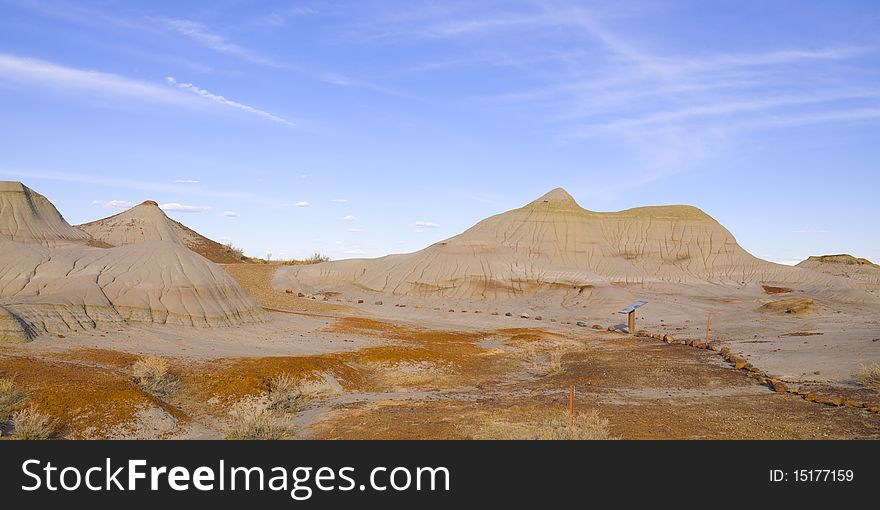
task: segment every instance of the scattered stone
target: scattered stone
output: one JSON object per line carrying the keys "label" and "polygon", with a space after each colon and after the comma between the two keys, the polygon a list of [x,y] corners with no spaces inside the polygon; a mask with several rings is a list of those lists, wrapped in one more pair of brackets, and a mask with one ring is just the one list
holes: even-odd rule
{"label": "scattered stone", "polygon": [[379,300],[378,300],[373,303],[377,306],[382,306],[384,304],[383,301]]}
{"label": "scattered stone", "polygon": [[455,311],[454,309],[450,309],[449,308],[448,313],[454,313]]}
{"label": "scattered stone", "polygon": [[616,331],[616,328],[613,326],[609,326],[607,329],[608,332],[612,332]]}
{"label": "scattered stone", "polygon": [[362,299],[360,299],[356,302],[359,304],[363,304],[364,302],[364,300]]}
{"label": "scattered stone", "polygon": [[550,320],[551,323],[556,323],[557,321],[556,319],[552,318]]}
{"label": "scattered stone", "polygon": [[648,331],[644,330],[641,330],[637,331],[635,336],[640,337],[650,337],[650,333]]}
{"label": "scattered stone", "polygon": [[779,393],[783,393],[788,391],[787,385],[783,382],[777,379],[769,379],[768,381],[769,385],[775,392]]}
{"label": "scattered stone", "polygon": [[588,327],[588,324],[582,321],[577,321],[576,324],[579,327],[584,327],[584,328]]}
{"label": "scattered stone", "polygon": [[530,317],[528,313],[522,313],[520,316],[520,318],[525,319],[529,319]]}
{"label": "scattered stone", "polygon": [[837,407],[841,407],[845,405],[847,401],[845,397],[841,397],[839,396],[832,399],[832,403]]}
{"label": "scattered stone", "polygon": [[539,315],[534,318],[534,320],[538,321],[542,321],[543,319],[543,317]]}
{"label": "scattered stone", "polygon": [[506,312],[505,315],[507,317],[511,317],[514,315],[510,312]]}
{"label": "scattered stone", "polygon": [[593,324],[595,325],[592,325],[592,329],[595,330],[599,330],[606,329],[601,326],[602,325],[597,324]]}
{"label": "scattered stone", "polygon": [[499,316],[500,315],[499,311],[496,310],[492,312],[491,315],[495,316]]}
{"label": "scattered stone", "polygon": [[301,298],[305,298],[307,296],[304,293],[300,292],[298,294],[297,292],[297,297]]}
{"label": "scattered stone", "polygon": [[293,294],[293,290],[291,289],[286,289],[285,292],[287,294]]}

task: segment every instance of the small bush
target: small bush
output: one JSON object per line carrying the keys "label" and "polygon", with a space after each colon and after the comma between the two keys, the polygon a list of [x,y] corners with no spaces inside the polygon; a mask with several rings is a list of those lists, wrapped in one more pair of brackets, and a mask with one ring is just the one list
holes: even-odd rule
{"label": "small bush", "polygon": [[163,358],[156,356],[147,356],[134,363],[132,368],[135,381],[142,389],[157,396],[166,397],[171,395],[176,392],[179,386],[179,377],[170,371],[167,361]]}
{"label": "small bush", "polygon": [[38,410],[34,407],[30,406],[15,413],[13,417],[14,433],[15,438],[21,440],[44,440],[49,439],[55,434],[55,424],[49,417]]}
{"label": "small bush", "polygon": [[305,259],[300,260],[296,259],[286,260],[281,262],[282,265],[306,265],[317,264],[330,261],[330,257],[323,254],[319,252],[315,252],[313,255]]}
{"label": "small bush", "polygon": [[605,440],[612,439],[608,429],[609,425],[608,420],[600,416],[598,412],[594,410],[588,413],[581,413],[576,415],[570,424],[567,416],[551,420],[539,433],[537,439],[542,440]]}
{"label": "small bush", "polygon": [[228,243],[225,245],[230,254],[239,260],[245,259],[245,255],[242,249],[236,246],[231,243]]}
{"label": "small bush", "polygon": [[551,419],[522,423],[514,423],[499,421],[487,423],[477,431],[470,434],[474,439],[489,440],[610,440],[615,438],[610,435],[608,420],[602,417],[594,410],[588,413],[581,413],[576,415],[570,425],[567,413],[559,415]]}
{"label": "small bush", "polygon": [[875,362],[870,365],[862,365],[861,371],[858,375],[858,379],[861,384],[867,387],[876,388],[880,388],[880,364]]}
{"label": "small bush", "polygon": [[268,409],[273,411],[290,412],[297,411],[303,403],[304,397],[299,385],[289,374],[285,373],[274,375],[269,384],[269,396]]}
{"label": "small bush", "polygon": [[15,376],[0,378],[0,426],[11,418],[14,410],[20,403],[26,399],[27,395],[24,391],[16,389],[15,384]]}
{"label": "small bush", "polygon": [[289,428],[278,422],[277,418],[269,408],[269,400],[264,397],[259,398],[251,397],[242,400],[233,405],[230,411],[231,421],[226,431],[226,439],[231,440],[281,440],[294,438]]}

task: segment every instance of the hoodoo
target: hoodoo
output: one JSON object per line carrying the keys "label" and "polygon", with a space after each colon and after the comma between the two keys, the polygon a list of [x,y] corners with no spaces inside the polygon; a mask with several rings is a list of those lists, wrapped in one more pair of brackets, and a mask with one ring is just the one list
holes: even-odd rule
{"label": "hoodoo", "polygon": [[119,246],[150,241],[169,241],[184,246],[216,263],[233,263],[240,262],[240,257],[229,248],[206,237],[167,216],[155,201],[148,200],[124,212],[99,220],[78,226],[94,238],[113,246]]}
{"label": "hoodoo", "polygon": [[738,289],[776,282],[831,293],[834,297],[861,300],[864,296],[846,283],[829,276],[760,260],[742,249],[729,231],[700,209],[685,205],[643,207],[617,212],[596,212],[583,209],[564,189],[555,189],[526,206],[488,218],[459,235],[415,253],[370,260],[351,260],[279,269],[275,279],[275,286],[319,291],[352,288],[407,296],[499,300],[556,294],[569,303],[601,298],[630,299],[621,295],[621,289],[635,288],[661,290],[671,285],[704,284]]}
{"label": "hoodoo", "polygon": [[47,198],[19,182],[11,181],[0,181],[0,236],[19,243],[32,243],[51,246],[89,242],[90,237],[87,233],[70,225]]}
{"label": "hoodoo", "polygon": [[[61,333],[136,322],[197,326],[224,326],[264,321],[263,312],[249,295],[220,267],[187,249],[178,238],[143,242],[117,247],[101,248],[108,245],[93,239],[85,232],[67,224],[52,204],[43,196],[18,183],[1,183],[2,209],[0,216],[0,307],[0,342],[26,341],[43,333]],[[177,231],[170,229],[161,235],[177,235]],[[147,204],[163,216],[156,206]],[[160,235],[155,229],[150,235]]]}

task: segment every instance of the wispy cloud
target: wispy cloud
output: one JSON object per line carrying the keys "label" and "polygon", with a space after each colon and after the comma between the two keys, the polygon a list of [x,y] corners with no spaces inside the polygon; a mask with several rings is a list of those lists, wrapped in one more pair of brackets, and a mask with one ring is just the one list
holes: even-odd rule
{"label": "wispy cloud", "polygon": [[225,211],[221,214],[225,217],[235,218],[240,216],[239,212],[233,211]]}
{"label": "wispy cloud", "polygon": [[310,207],[311,204],[309,202],[305,201],[299,201],[294,204],[297,207],[303,208],[307,208]]}
{"label": "wispy cloud", "polygon": [[803,234],[825,234],[830,232],[828,230],[820,229],[803,229],[801,230],[793,230],[792,233]]}
{"label": "wispy cloud", "polygon": [[124,209],[128,209],[134,206],[134,203],[126,200],[115,200],[103,201],[105,200],[94,200],[91,205],[98,205],[104,208],[112,209],[113,208]]}
{"label": "wispy cloud", "polygon": [[[450,40],[449,51],[436,61],[407,67],[409,71],[445,71],[459,66],[480,67],[503,66],[522,76],[504,83],[531,83],[531,88],[487,94],[477,98],[490,106],[502,104],[505,114],[519,110],[528,118],[541,121],[536,126],[564,145],[587,143],[593,138],[625,146],[640,167],[639,180],[646,183],[691,169],[748,136],[750,132],[794,126],[877,121],[880,97],[876,74],[864,72],[864,66],[854,66],[855,59],[878,53],[876,48],[832,40],[805,47],[781,47],[739,52],[715,52],[699,46],[672,46],[650,38],[656,32],[625,29],[632,19],[640,27],[652,6],[592,5],[562,0],[550,2],[521,2],[489,7],[478,3],[458,2],[415,6],[400,12],[381,12],[370,24],[361,26],[365,42],[399,43],[426,38],[436,45]],[[454,51],[458,45],[466,45],[467,53]]]}
{"label": "wispy cloud", "polygon": [[126,78],[115,74],[97,71],[79,69],[41,60],[0,53],[0,81],[14,82],[33,87],[62,93],[85,92],[103,96],[134,98],[145,101],[178,104],[192,104],[192,100],[179,92],[154,83]]}
{"label": "wispy cloud", "polygon": [[188,205],[177,203],[166,203],[158,205],[163,211],[172,212],[198,213],[205,212],[211,208],[207,206],[202,206]]}
{"label": "wispy cloud", "polygon": [[341,218],[342,221],[355,221],[358,219],[353,215],[346,215]]}
{"label": "wispy cloud", "polygon": [[204,24],[184,19],[166,19],[161,20],[165,28],[184,36],[201,45],[214,51],[235,56],[250,62],[277,68],[283,66],[273,60],[243,47],[230,41],[226,37],[210,31]]}
{"label": "wispy cloud", "polygon": [[201,182],[199,180],[187,179],[178,179],[174,181],[175,183],[188,184],[197,184]]}
{"label": "wispy cloud", "polygon": [[432,228],[430,229],[435,229],[440,227],[440,225],[436,223],[423,221],[419,221],[414,224],[415,228],[425,229]]}
{"label": "wispy cloud", "polygon": [[292,122],[268,112],[251,106],[234,101],[200,88],[190,83],[183,83],[179,82],[173,77],[167,77],[166,82],[170,85],[189,92],[222,105],[232,107],[291,127],[295,126]]}
{"label": "wispy cloud", "polygon": [[348,201],[347,199],[337,198],[338,199],[333,199],[332,202],[337,203],[347,203]]}

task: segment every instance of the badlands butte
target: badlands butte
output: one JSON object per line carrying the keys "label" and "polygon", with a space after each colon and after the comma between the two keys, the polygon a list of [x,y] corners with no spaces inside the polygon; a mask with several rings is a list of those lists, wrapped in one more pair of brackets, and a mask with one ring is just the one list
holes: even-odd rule
{"label": "badlands butte", "polygon": [[[0,182],[0,430],[5,438],[44,437],[79,439],[99,438],[540,439],[708,439],[880,438],[880,393],[876,374],[880,355],[880,266],[848,255],[815,256],[792,268],[758,259],[740,247],[732,234],[705,212],[687,205],[643,207],[617,212],[586,210],[559,188],[520,208],[485,219],[461,234],[416,252],[379,258],[310,263],[251,260],[167,217],[150,199],[123,213],[77,226],[70,225],[48,199],[19,182]],[[620,311],[637,300],[648,303],[637,311],[635,332]],[[575,421],[566,418],[573,386]],[[293,225],[278,233],[296,237]]]}

